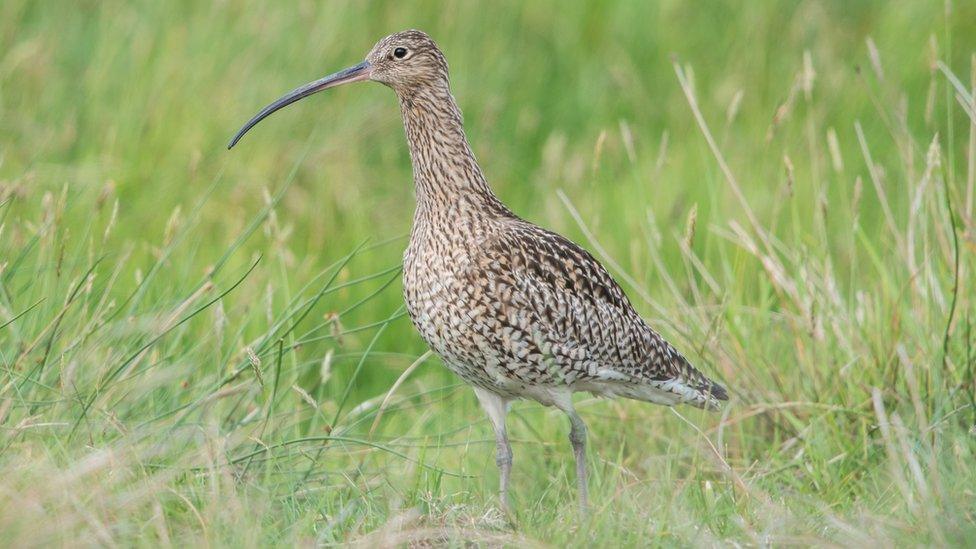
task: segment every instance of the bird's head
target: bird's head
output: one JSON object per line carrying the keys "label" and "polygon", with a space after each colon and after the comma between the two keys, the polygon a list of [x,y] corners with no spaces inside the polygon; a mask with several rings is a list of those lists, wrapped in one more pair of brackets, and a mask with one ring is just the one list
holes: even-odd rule
{"label": "bird's head", "polygon": [[233,147],[247,131],[272,113],[299,100],[323,90],[347,83],[368,80],[380,82],[394,89],[398,95],[405,96],[427,88],[446,88],[448,84],[448,66],[445,58],[433,40],[424,32],[417,30],[407,30],[390,35],[380,40],[372,49],[363,62],[297,88],[268,105],[242,127],[228,145],[228,149]]}
{"label": "bird's head", "polygon": [[427,86],[438,86],[447,85],[448,77],[448,66],[444,56],[430,36],[420,30],[408,30],[393,34],[382,39],[375,45],[365,59],[371,68],[370,79],[385,84],[400,93],[406,94]]}

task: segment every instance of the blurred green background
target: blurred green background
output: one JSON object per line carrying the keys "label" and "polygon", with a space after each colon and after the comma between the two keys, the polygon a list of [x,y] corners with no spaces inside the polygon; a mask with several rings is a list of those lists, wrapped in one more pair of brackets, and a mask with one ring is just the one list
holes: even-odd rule
{"label": "blurred green background", "polygon": [[[0,421],[11,434],[0,464],[36,488],[99,448],[140,448],[128,466],[201,507],[204,529],[178,501],[129,510],[117,487],[90,498],[107,514],[89,522],[67,520],[46,541],[127,540],[145,519],[158,537],[222,543],[339,542],[372,535],[418,504],[421,524],[468,536],[487,529],[503,542],[639,543],[652,535],[678,545],[757,540],[756,531],[771,531],[775,542],[842,541],[841,523],[861,514],[883,517],[862,530],[868,538],[896,540],[906,530],[920,543],[951,543],[972,532],[972,504],[939,523],[911,501],[945,504],[966,494],[899,478],[900,435],[883,436],[872,388],[918,430],[925,473],[957,475],[974,451],[963,418],[972,418],[972,294],[974,123],[964,109],[976,46],[976,1],[460,2],[56,1],[4,0],[0,5],[0,355],[4,367]],[[573,528],[571,459],[561,418],[528,404],[516,411],[516,496],[523,526],[513,531],[471,519],[492,506],[493,477],[491,445],[460,454],[452,447],[491,436],[471,396],[433,359],[405,383],[405,408],[375,425],[343,421],[349,409],[371,410],[426,347],[403,316],[383,325],[401,306],[397,269],[413,215],[411,169],[394,93],[374,82],[329,90],[272,116],[228,152],[225,143],[259,108],[298,85],[359,62],[380,37],[407,28],[425,29],[445,52],[469,139],[496,193],[521,216],[565,234],[608,261],[641,312],[704,370],[732,388],[734,423],[716,445],[752,491],[794,495],[773,503],[749,494],[711,462],[696,432],[666,411],[632,403],[588,403],[597,471],[597,507],[617,512]],[[207,445],[191,436],[163,452],[157,446],[188,423],[205,427],[229,459],[249,454],[252,445],[337,431],[392,444],[407,434],[434,446],[408,446],[364,469],[359,454],[310,447],[264,462],[264,478],[247,469],[226,486],[176,475],[162,480],[148,462],[186,473],[180,457]],[[252,489],[260,494],[251,529],[237,530],[205,495],[225,489],[246,500]],[[709,128],[750,208],[738,201],[696,122],[675,71],[685,73]],[[223,386],[254,377],[238,400],[196,415]],[[476,473],[475,480],[433,481],[410,460]],[[73,517],[77,504],[39,488],[37,502],[53,516]],[[173,323],[231,286],[260,257],[242,285],[175,328]],[[0,524],[26,540],[34,516],[25,511]],[[945,446],[920,426],[954,424]],[[293,496],[316,478],[326,489],[311,500]],[[722,417],[693,416],[713,439]],[[30,475],[25,455],[47,456]],[[823,526],[825,507],[845,518]],[[35,433],[31,421],[62,425]],[[845,409],[841,419],[816,414]],[[327,279],[328,295],[312,299]]]}

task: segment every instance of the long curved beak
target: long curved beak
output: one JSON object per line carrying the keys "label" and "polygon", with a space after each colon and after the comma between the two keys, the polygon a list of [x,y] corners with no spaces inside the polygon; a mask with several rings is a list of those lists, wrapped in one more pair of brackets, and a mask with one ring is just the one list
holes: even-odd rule
{"label": "long curved beak", "polygon": [[235,135],[228,145],[228,150],[236,145],[243,135],[263,119],[278,110],[299,100],[326,89],[347,83],[370,79],[371,69],[370,63],[365,61],[361,63],[304,85],[288,93],[267,106],[247,122]]}

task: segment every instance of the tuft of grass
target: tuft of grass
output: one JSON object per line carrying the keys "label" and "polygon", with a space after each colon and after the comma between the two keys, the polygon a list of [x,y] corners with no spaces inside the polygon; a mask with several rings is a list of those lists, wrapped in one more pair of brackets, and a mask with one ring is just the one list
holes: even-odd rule
{"label": "tuft of grass", "polygon": [[[395,545],[416,543],[502,545],[965,545],[976,533],[976,301],[973,290],[976,257],[976,12],[972,3],[713,3],[707,9],[678,2],[453,4],[449,9],[427,4],[118,2],[84,3],[70,9],[52,3],[10,0],[0,3],[0,467],[0,540],[5,545]],[[335,90],[276,115],[230,154],[222,146],[238,124],[279,92],[360,59],[376,37],[411,26],[427,29],[447,52],[472,142],[496,190],[519,214],[574,237],[604,261],[648,319],[704,370],[727,385],[734,398],[721,414],[579,397],[577,405],[590,426],[591,514],[577,517],[568,427],[559,413],[525,402],[512,410],[514,525],[497,510],[491,430],[467,388],[431,358],[405,318],[399,291],[399,262],[410,220],[410,169],[392,96],[377,85]]]}

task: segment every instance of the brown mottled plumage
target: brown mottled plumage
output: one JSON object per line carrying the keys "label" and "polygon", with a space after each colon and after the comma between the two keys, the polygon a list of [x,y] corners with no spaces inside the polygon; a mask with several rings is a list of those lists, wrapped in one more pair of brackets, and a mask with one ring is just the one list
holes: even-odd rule
{"label": "brown mottled plumage", "polygon": [[309,94],[345,82],[369,79],[386,84],[397,93],[410,150],[417,200],[412,233],[404,258],[403,285],[408,314],[424,339],[452,371],[472,385],[496,432],[497,462],[501,471],[501,502],[506,507],[512,455],[505,427],[505,415],[512,399],[527,398],[562,409],[570,418],[581,505],[586,506],[585,425],[572,406],[572,392],[584,391],[607,397],[620,396],[667,405],[682,403],[713,409],[728,397],[725,390],[697,370],[637,314],[623,291],[598,261],[572,241],[516,217],[492,192],[465,137],[460,111],[450,91],[446,59],[429,36],[421,31],[411,30],[391,35],[378,42],[362,64],[297,89],[263,110],[240,131],[231,145],[264,116]]}

